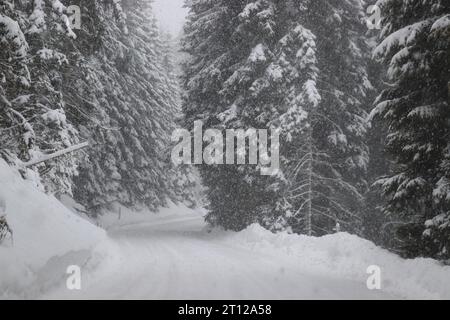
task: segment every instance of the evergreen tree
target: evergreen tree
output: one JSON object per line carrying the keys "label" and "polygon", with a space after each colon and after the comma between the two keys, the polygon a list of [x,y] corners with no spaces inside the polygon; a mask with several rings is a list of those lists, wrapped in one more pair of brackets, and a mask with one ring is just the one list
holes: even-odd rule
{"label": "evergreen tree", "polygon": [[[62,81],[70,63],[65,50],[77,36],[70,27],[65,7],[60,1],[54,0],[47,2],[40,0],[14,2],[0,1],[0,40],[2,47],[0,69],[2,84],[0,89],[2,108],[0,123],[2,130],[1,147],[9,160],[16,158],[24,162],[32,161],[39,158],[43,155],[67,148],[78,142],[78,133],[66,118],[66,107],[62,91]],[[78,161],[76,156],[69,157],[65,156],[53,159],[34,167],[40,174],[48,192],[71,192],[71,178],[77,173],[76,167]]]}
{"label": "evergreen tree", "polygon": [[81,87],[78,96],[87,97],[86,106],[92,113],[94,121],[89,121],[79,129],[86,138],[91,138],[93,146],[82,166],[82,173],[76,180],[76,199],[85,205],[92,212],[98,212],[115,202],[131,207],[140,208],[146,207],[154,210],[167,204],[167,199],[178,200],[189,194],[189,186],[184,178],[189,172],[181,172],[172,167],[170,160],[170,136],[175,127],[175,118],[179,108],[178,87],[170,66],[171,62],[152,13],[150,3],[146,1],[107,1],[96,5],[96,28],[101,30],[98,39],[100,46],[87,59],[87,83]]}
{"label": "evergreen tree", "polygon": [[389,129],[387,147],[395,162],[394,174],[386,177],[379,182],[389,202],[384,208],[386,213],[400,216],[405,222],[397,228],[397,232],[402,241],[402,252],[409,257],[424,255],[435,257],[449,257],[449,238],[448,217],[449,213],[448,180],[448,160],[449,120],[448,82],[450,49],[449,31],[450,21],[450,2],[442,0],[426,0],[400,1],[384,0],[377,3],[382,8],[383,26],[380,43],[374,53],[376,58],[382,59],[388,67],[387,75],[391,83],[377,100],[377,105],[372,115],[382,117]]}
{"label": "evergreen tree", "polygon": [[[369,150],[369,160],[367,174],[367,178],[369,186],[364,199],[365,208],[362,213],[362,217],[363,237],[370,240],[379,245],[389,248],[394,248],[397,240],[395,236],[394,227],[400,223],[398,218],[391,215],[386,215],[383,210],[386,200],[382,195],[380,191],[380,187],[376,182],[379,177],[390,173],[392,165],[390,157],[386,150],[387,129],[386,125],[381,119],[377,117],[373,119],[369,118],[370,124],[366,140]],[[373,102],[385,86],[384,80],[385,70],[384,66],[372,58],[368,64],[368,72],[370,80],[376,90],[370,91],[367,100]],[[366,36],[368,40],[371,52],[377,45],[379,33],[379,29],[374,29],[366,31]],[[377,0],[372,0],[368,2],[373,6]],[[374,20],[370,23],[376,23]]]}
{"label": "evergreen tree", "polygon": [[[268,128],[270,120],[276,116],[278,106],[274,102],[275,96],[271,97],[269,92],[264,96],[269,100],[265,104],[261,99],[265,71],[268,65],[267,57],[271,55],[269,46],[274,36],[273,28],[275,15],[273,3],[269,1],[260,1],[256,4],[245,1],[209,1],[197,0],[190,3],[191,14],[185,32],[184,49],[191,57],[184,67],[184,85],[187,92],[183,104],[187,128],[192,128],[194,120],[201,120],[206,128],[215,128],[220,130],[231,129]],[[276,197],[273,191],[269,189],[273,178],[261,176],[257,166],[212,165],[199,167],[203,182],[208,189],[207,194],[210,205],[207,220],[212,224],[235,230],[240,230],[264,217],[265,214],[275,207]],[[259,16],[255,10],[262,12]]]}
{"label": "evergreen tree", "polygon": [[[175,66],[176,44],[170,34],[161,32],[161,48],[162,66],[167,77],[163,78],[167,90],[164,98],[169,104],[173,119],[176,119],[171,124],[170,130],[173,131],[182,126],[182,113],[181,109],[182,101],[181,94],[180,79]],[[202,189],[198,173],[193,166],[184,164],[184,165],[173,166],[170,158],[171,165],[168,176],[170,180],[170,191],[169,197],[175,202],[185,203],[189,207],[195,207],[202,202]],[[171,151],[167,156],[171,156]],[[171,145],[169,149],[175,146]]]}
{"label": "evergreen tree", "polygon": [[282,128],[282,170],[270,177],[260,176],[258,166],[201,166],[201,173],[207,187],[211,205],[208,220],[212,223],[239,230],[253,222],[259,222],[274,230],[291,230],[295,232],[319,235],[334,231],[339,223],[343,230],[359,231],[362,193],[366,188],[364,177],[367,164],[368,150],[363,141],[366,130],[364,105],[368,90],[372,90],[366,71],[367,45],[363,39],[362,9],[359,1],[254,1],[214,2],[197,0],[191,3],[191,14],[186,30],[185,49],[192,57],[185,69],[185,86],[187,93],[184,108],[188,128],[196,120],[201,119],[205,126],[219,128]]}
{"label": "evergreen tree", "polygon": [[[289,134],[285,160],[288,188],[283,200],[289,209],[284,219],[297,232],[318,235],[338,231],[347,231],[359,233],[361,229],[361,213],[363,206],[363,194],[367,190],[366,173],[368,162],[368,148],[365,142],[367,127],[365,111],[368,107],[369,93],[374,90],[367,73],[367,60],[369,49],[364,36],[364,25],[362,21],[362,7],[360,1],[303,1],[296,5],[300,26],[293,25],[292,30],[303,29],[303,45],[294,44],[291,50],[297,53],[294,60],[297,64],[294,69],[301,75],[309,74],[308,78],[301,80],[294,90],[291,111],[281,119],[292,129],[286,130]],[[291,121],[290,112],[297,115],[297,121]]]}

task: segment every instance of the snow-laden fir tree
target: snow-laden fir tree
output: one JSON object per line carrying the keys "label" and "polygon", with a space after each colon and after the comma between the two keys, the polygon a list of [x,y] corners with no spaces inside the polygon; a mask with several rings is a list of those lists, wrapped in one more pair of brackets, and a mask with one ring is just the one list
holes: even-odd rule
{"label": "snow-laden fir tree", "polygon": [[[369,126],[365,141],[369,149],[369,159],[367,173],[368,189],[364,196],[364,208],[362,211],[362,236],[370,240],[379,245],[390,248],[395,248],[394,243],[398,240],[394,234],[395,226],[402,222],[398,216],[386,215],[383,210],[386,200],[382,195],[380,191],[380,186],[375,182],[380,178],[378,177],[391,173],[391,159],[385,148],[387,132],[387,125],[379,118],[372,119],[368,117]],[[386,69],[384,65],[371,57],[368,57],[368,72],[370,81],[375,89],[368,92],[368,98],[366,101],[370,102],[370,109],[377,96],[385,87],[384,76]],[[375,27],[379,21],[369,19],[370,26],[365,34],[371,53],[377,45],[380,31]],[[378,0],[366,0],[363,4],[364,8],[369,8],[370,5],[375,5]]]}
{"label": "snow-laden fir tree", "polygon": [[172,167],[170,159],[170,136],[175,127],[175,118],[179,108],[178,89],[177,84],[170,72],[168,57],[165,53],[165,44],[160,35],[148,1],[107,1],[96,5],[95,25],[91,33],[101,30],[97,37],[100,45],[86,60],[86,83],[80,86],[78,96],[85,97],[85,107],[92,115],[93,120],[80,127],[80,131],[85,138],[91,138],[93,146],[82,166],[82,173],[76,180],[76,199],[88,207],[88,211],[97,212],[115,202],[128,206],[137,208],[146,207],[154,209],[166,204],[166,199],[179,200],[181,189],[185,194],[189,194],[189,187],[180,182],[184,175]]}
{"label": "snow-laden fir tree", "polygon": [[[270,46],[273,42],[275,20],[274,4],[270,1],[260,1],[256,9],[264,13],[256,16],[246,1],[197,1],[190,2],[191,13],[185,31],[184,48],[190,56],[184,71],[184,82],[186,93],[183,105],[187,127],[191,129],[194,120],[201,120],[205,128],[215,128],[220,130],[231,129],[268,128],[270,120],[277,118],[279,105],[275,103],[276,97],[271,95],[273,91],[268,92],[265,96],[268,100],[265,104],[261,98],[262,91],[258,79],[262,80],[269,62],[268,58],[272,55]],[[256,165],[212,165],[199,167],[203,182],[208,189],[207,194],[210,205],[207,220],[212,224],[235,230],[240,230],[248,225],[261,219],[276,206],[276,193],[268,188],[273,184],[272,178],[261,176]]]}
{"label": "snow-laden fir tree", "polygon": [[274,230],[291,230],[295,232],[320,235],[339,229],[353,231],[358,229],[358,218],[362,199],[361,192],[365,190],[364,174],[367,163],[367,148],[363,142],[366,130],[364,106],[366,91],[371,89],[364,63],[368,50],[362,38],[361,6],[359,1],[274,1],[268,0],[250,1],[191,1],[191,15],[186,29],[185,49],[192,57],[185,69],[185,85],[187,92],[184,107],[188,127],[199,118],[207,128],[259,128],[282,129],[282,169],[272,177],[261,176],[257,166],[201,166],[202,177],[209,190],[210,211],[208,219],[211,223],[238,230],[253,222],[259,222]]}
{"label": "snow-laden fir tree", "polygon": [[[368,132],[366,142],[369,148],[369,159],[367,177],[369,187],[364,196],[364,209],[362,213],[363,237],[372,241],[377,244],[390,248],[394,248],[395,244],[398,240],[395,234],[395,227],[403,221],[398,216],[386,215],[383,210],[386,200],[380,192],[380,186],[376,183],[380,177],[390,173],[392,165],[390,157],[385,148],[387,135],[387,127],[381,118],[377,117],[373,119],[369,119],[370,126]],[[376,89],[370,95],[370,101],[374,101],[384,87],[383,78],[385,71],[383,65],[371,59],[369,65],[369,78]],[[375,47],[379,32],[377,31],[375,37],[370,37],[372,50]]]}
{"label": "snow-laden fir tree", "polygon": [[[192,174],[189,168],[174,168],[170,161],[170,135],[176,126],[175,119],[180,107],[179,88],[165,41],[161,39],[148,1],[103,0],[99,1],[73,0],[69,5],[78,5],[81,15],[81,28],[72,31],[68,9],[58,0],[37,0],[7,1],[1,0],[0,9],[0,149],[2,156],[11,162],[17,162],[23,169],[23,163],[33,162],[57,151],[67,149],[82,139],[91,141],[90,150],[50,159],[32,167],[36,171],[23,170],[24,174],[41,180],[47,191],[60,194],[70,192],[75,181],[75,197],[92,213],[116,201],[128,206],[156,208],[165,204],[167,200],[195,202],[190,193],[194,179],[186,178]],[[73,179],[81,160],[80,176]]]}
{"label": "snow-laden fir tree", "polygon": [[379,182],[388,200],[388,204],[385,208],[386,214],[398,214],[405,222],[397,228],[398,235],[402,241],[402,251],[408,257],[424,255],[447,259],[450,255],[449,239],[450,235],[449,213],[450,209],[448,152],[449,148],[450,110],[448,96],[448,86],[450,70],[450,2],[443,0],[419,0],[405,1],[382,0],[377,2],[382,10],[383,26],[380,42],[374,53],[375,57],[383,60],[388,67],[387,75],[391,85],[377,98],[377,105],[372,114],[373,117],[380,116],[386,123],[389,130],[387,146],[396,163],[394,174],[386,177]]}
{"label": "snow-laden fir tree", "polygon": [[368,106],[368,93],[374,89],[369,80],[367,70],[368,46],[364,38],[365,28],[362,17],[363,8],[360,1],[301,1],[294,5],[297,20],[293,19],[292,30],[301,30],[298,42],[292,42],[290,47],[293,71],[299,73],[294,77],[289,111],[282,118],[282,124],[287,127],[287,140],[285,158],[285,175],[288,182],[288,189],[283,200],[288,214],[283,218],[294,231],[317,235],[338,231],[359,232],[361,227],[361,212],[363,205],[363,194],[367,188],[365,179],[368,160],[368,149],[365,142],[367,127],[365,110]]}
{"label": "snow-laden fir tree", "polygon": [[[176,55],[180,54],[177,48],[179,44],[169,33],[161,32],[160,36],[161,38],[160,50],[162,59],[162,66],[166,76],[163,80],[167,89],[164,98],[169,103],[174,121],[170,123],[172,132],[177,129],[182,127],[182,112],[181,108],[182,102],[181,94],[180,77],[177,73],[177,69],[175,63]],[[170,159],[171,165],[169,175],[171,190],[169,197],[175,202],[185,203],[189,207],[195,207],[201,203],[203,199],[203,192],[199,175],[193,166],[186,164],[175,166]],[[171,156],[171,153],[166,153],[167,157]],[[171,150],[175,145],[170,145]]]}
{"label": "snow-laden fir tree", "polygon": [[[21,2],[0,1],[0,41],[2,49],[0,55],[0,85],[1,105],[0,124],[2,132],[0,145],[3,152],[9,159],[16,158],[24,162],[33,161],[45,155],[71,146],[78,141],[78,134],[66,117],[66,107],[63,95],[62,83],[70,63],[67,55],[67,49],[76,37],[69,23],[65,6],[58,0],[46,1],[38,0],[20,1]],[[77,156],[55,158],[32,168],[40,172],[43,183],[49,192],[71,192],[71,178],[76,174]]]}

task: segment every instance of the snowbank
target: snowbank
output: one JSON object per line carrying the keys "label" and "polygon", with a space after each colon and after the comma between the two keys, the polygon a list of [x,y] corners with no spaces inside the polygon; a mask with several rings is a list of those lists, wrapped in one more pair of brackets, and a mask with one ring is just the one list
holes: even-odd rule
{"label": "snowbank", "polygon": [[[56,199],[41,192],[29,181],[25,181],[0,158],[0,197],[6,204],[7,220],[14,233],[14,242],[7,240],[0,246],[0,298],[30,298],[43,289],[42,284],[52,285],[53,282],[64,279],[66,270],[69,265],[82,263],[89,258],[91,248],[107,237],[106,233],[101,229],[81,218],[69,210]],[[33,288],[34,283],[40,283],[41,287]]]}
{"label": "snowbank", "polygon": [[400,298],[411,299],[450,299],[450,267],[444,266],[435,260],[422,258],[406,260],[379,247],[369,241],[347,233],[339,233],[318,238],[284,233],[274,234],[256,224],[239,233],[225,232],[216,230],[209,237],[215,238],[220,237],[229,245],[242,247],[263,254],[269,254],[285,260],[296,259],[299,271],[310,274],[327,275],[338,278],[366,282],[368,277],[367,268],[373,265],[380,266],[381,272],[382,290]]}

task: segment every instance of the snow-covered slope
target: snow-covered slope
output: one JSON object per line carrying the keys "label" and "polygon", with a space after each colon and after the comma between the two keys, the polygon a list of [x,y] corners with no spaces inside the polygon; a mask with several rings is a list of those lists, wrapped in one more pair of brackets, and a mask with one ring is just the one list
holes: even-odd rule
{"label": "snow-covered slope", "polygon": [[[64,276],[67,265],[79,263],[88,257],[90,249],[100,241],[106,237],[105,232],[101,229],[74,214],[61,204],[55,197],[47,195],[37,189],[31,181],[25,181],[0,158],[0,197],[6,204],[7,220],[13,231],[14,239],[14,245],[9,239],[0,246],[0,297],[26,297],[34,294],[43,288],[34,288],[33,284],[37,281],[50,284],[53,280]],[[66,260],[64,264],[57,261],[61,261]]]}

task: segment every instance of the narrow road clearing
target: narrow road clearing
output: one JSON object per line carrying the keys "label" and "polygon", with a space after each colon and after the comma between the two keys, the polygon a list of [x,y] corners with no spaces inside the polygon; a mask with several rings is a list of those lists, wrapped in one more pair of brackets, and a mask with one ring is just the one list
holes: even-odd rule
{"label": "narrow road clearing", "polygon": [[97,260],[95,267],[89,268],[82,273],[82,289],[78,291],[70,291],[63,287],[46,294],[43,298],[76,299],[256,299],[389,299],[393,297],[382,292],[368,290],[365,282],[334,278],[330,276],[303,271],[298,265],[297,259],[283,254],[275,256],[230,245],[223,240],[221,235],[211,235],[206,232],[202,217],[190,217],[127,225],[110,230],[109,235],[114,245],[108,244],[111,254],[94,256],[93,261]]}

